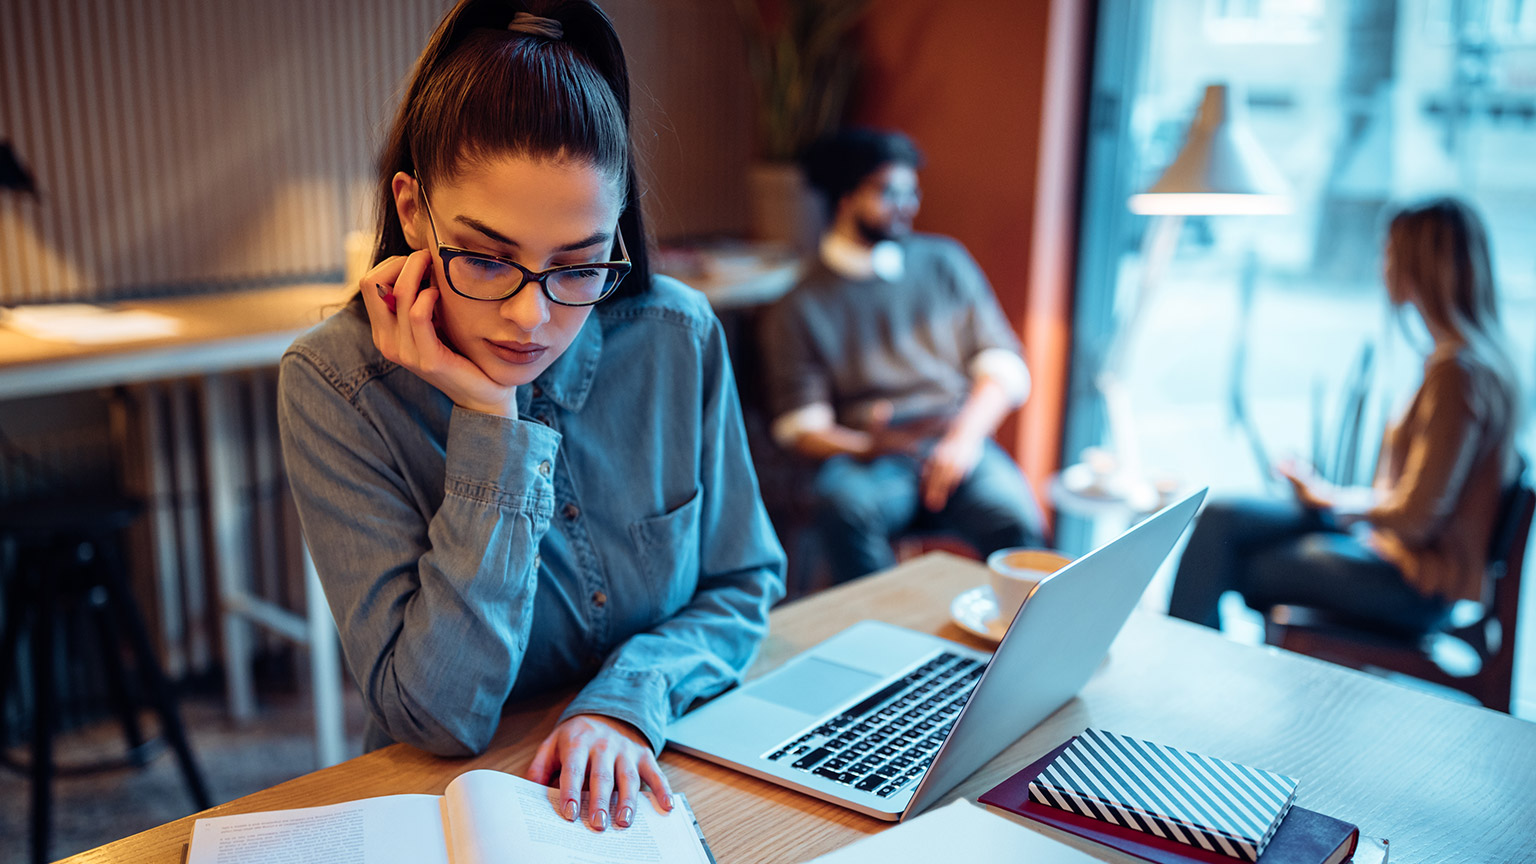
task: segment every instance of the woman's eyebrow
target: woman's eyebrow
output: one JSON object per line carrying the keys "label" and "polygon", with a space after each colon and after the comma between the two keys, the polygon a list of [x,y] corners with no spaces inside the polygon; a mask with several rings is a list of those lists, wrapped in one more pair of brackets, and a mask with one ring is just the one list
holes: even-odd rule
{"label": "woman's eyebrow", "polygon": [[[460,215],[454,220],[507,247],[520,248],[520,244],[480,221],[467,216]],[[580,250],[612,239],[612,232],[599,231],[581,240],[558,247],[555,251],[560,252],[567,252]]]}

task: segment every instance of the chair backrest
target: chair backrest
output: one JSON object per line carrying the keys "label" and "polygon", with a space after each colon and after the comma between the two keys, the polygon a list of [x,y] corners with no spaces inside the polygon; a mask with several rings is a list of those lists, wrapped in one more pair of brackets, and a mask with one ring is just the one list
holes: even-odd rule
{"label": "chair backrest", "polygon": [[1518,468],[1514,481],[1503,491],[1496,524],[1491,536],[1486,565],[1491,569],[1506,566],[1513,559],[1518,559],[1523,553],[1527,538],[1532,525],[1532,506],[1536,501],[1536,492],[1526,475],[1527,463],[1523,456],[1516,455]]}
{"label": "chair backrest", "polygon": [[1516,479],[1504,493],[1498,522],[1495,527],[1488,558],[1488,575],[1492,583],[1492,596],[1488,616],[1498,619],[1500,626],[1500,654],[1512,648],[1515,639],[1523,566],[1528,540],[1536,512],[1536,490],[1525,475],[1526,461],[1521,457]]}

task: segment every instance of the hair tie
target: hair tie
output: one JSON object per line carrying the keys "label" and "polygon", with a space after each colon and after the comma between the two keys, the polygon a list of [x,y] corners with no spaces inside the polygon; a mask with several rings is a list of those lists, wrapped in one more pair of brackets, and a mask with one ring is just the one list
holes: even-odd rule
{"label": "hair tie", "polygon": [[537,16],[527,12],[517,12],[507,26],[507,30],[536,36],[555,41],[560,40],[563,36],[563,25],[559,20]]}

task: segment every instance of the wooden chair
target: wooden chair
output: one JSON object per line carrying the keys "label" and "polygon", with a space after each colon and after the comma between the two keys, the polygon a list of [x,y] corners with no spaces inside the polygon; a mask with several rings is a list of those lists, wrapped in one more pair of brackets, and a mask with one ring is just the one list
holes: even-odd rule
{"label": "wooden chair", "polygon": [[1355,668],[1376,667],[1404,674],[1467,693],[1489,708],[1508,713],[1510,708],[1522,568],[1536,504],[1536,492],[1522,470],[1518,480],[1505,491],[1488,558],[1488,578],[1492,586],[1490,603],[1478,606],[1475,614],[1459,616],[1454,612],[1442,627],[1416,635],[1387,632],[1374,625],[1328,611],[1303,606],[1279,605],[1266,612],[1266,643]]}

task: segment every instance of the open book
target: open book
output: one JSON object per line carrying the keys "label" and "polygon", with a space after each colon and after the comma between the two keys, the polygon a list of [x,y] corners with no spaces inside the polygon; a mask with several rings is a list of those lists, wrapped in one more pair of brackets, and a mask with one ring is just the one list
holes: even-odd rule
{"label": "open book", "polygon": [[674,810],[663,814],[648,795],[639,799],[631,827],[597,832],[581,821],[568,822],[556,814],[554,803],[559,791],[503,772],[480,769],[464,773],[450,782],[443,796],[403,793],[326,806],[198,819],[194,827],[186,864],[487,864],[514,861],[529,864],[609,864],[613,862],[679,862],[683,864],[710,864],[687,800],[674,793]]}

